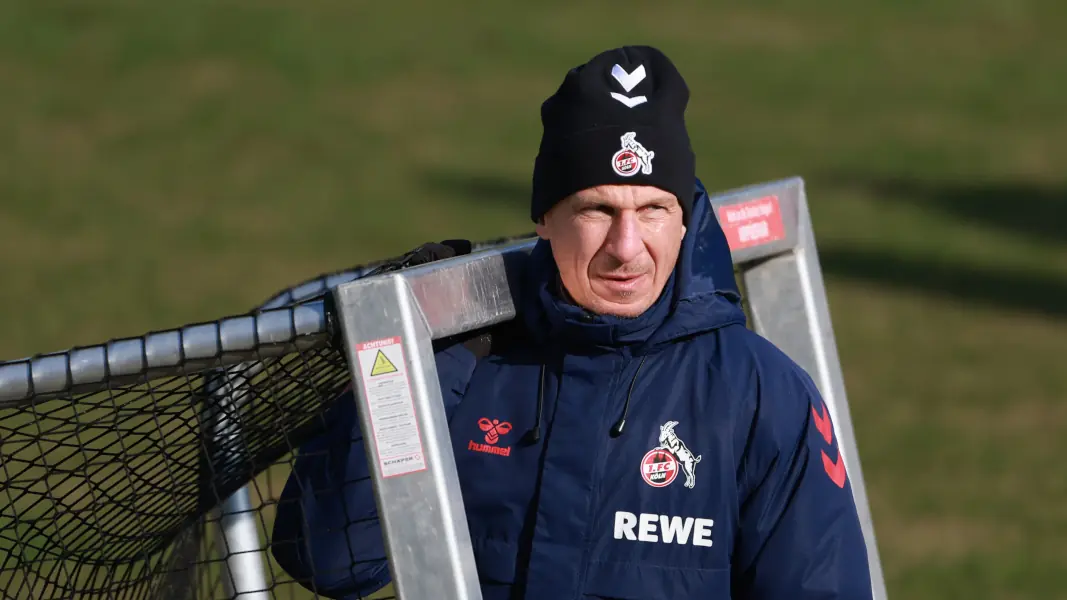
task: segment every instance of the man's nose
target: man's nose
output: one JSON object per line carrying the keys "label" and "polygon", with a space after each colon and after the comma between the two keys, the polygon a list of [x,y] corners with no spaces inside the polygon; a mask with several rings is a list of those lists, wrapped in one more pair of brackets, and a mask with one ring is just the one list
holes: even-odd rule
{"label": "man's nose", "polygon": [[643,242],[637,216],[634,211],[624,210],[616,214],[606,240],[605,249],[610,255],[621,263],[625,264],[637,258],[643,250]]}

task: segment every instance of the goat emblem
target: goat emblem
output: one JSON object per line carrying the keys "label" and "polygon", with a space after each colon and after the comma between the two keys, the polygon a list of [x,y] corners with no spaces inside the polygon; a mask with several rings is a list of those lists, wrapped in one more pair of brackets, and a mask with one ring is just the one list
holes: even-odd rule
{"label": "goat emblem", "polygon": [[620,137],[621,147],[612,157],[612,167],[617,174],[624,177],[630,177],[636,175],[640,172],[650,176],[652,172],[652,161],[655,156],[655,152],[647,149],[636,139],[636,132],[628,132]]}
{"label": "goat emblem", "polygon": [[659,445],[655,450],[666,450],[676,459],[685,475],[685,487],[691,489],[695,487],[695,468],[701,459],[701,455],[694,455],[673,429],[678,425],[678,421],[669,421],[660,426]]}

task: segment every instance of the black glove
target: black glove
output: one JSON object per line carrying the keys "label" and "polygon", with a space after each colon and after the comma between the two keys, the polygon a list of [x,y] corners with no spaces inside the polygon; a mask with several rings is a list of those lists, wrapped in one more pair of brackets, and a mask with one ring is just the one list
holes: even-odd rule
{"label": "black glove", "polygon": [[[398,258],[386,262],[367,274],[368,276],[397,271],[412,266],[420,265],[471,253],[473,244],[467,240],[445,240],[439,243],[426,243]],[[434,340],[435,351],[452,344],[461,343],[478,358],[482,358],[499,345],[503,334],[515,325],[509,322],[484,329],[457,334],[444,339]],[[511,339],[511,334],[503,336],[503,339]]]}
{"label": "black glove", "polygon": [[420,265],[471,253],[473,245],[469,240],[445,240],[439,243],[430,242],[420,246],[400,257],[386,262],[369,272],[364,277],[401,270],[408,267]]}

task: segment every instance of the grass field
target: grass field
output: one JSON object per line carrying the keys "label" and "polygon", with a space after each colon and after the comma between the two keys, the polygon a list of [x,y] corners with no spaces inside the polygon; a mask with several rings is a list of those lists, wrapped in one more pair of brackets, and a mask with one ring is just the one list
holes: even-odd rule
{"label": "grass field", "polygon": [[654,43],[674,58],[693,91],[688,118],[702,179],[715,190],[793,175],[805,176],[890,596],[896,599],[1067,599],[1067,405],[1067,248],[1067,5],[1060,0],[910,0],[659,3],[301,2],[293,0],[151,3],[128,0],[16,0],[0,4],[0,312],[0,357],[13,358],[239,312],[303,277],[398,253],[424,241],[452,237],[483,239],[529,231],[526,191],[539,137],[538,108],[569,67],[622,43]]}

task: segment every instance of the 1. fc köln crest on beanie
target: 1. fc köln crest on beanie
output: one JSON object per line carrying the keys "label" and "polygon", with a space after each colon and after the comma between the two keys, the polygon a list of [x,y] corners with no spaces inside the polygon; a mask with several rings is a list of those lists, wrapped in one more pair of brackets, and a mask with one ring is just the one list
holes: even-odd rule
{"label": "1. fc k\u00f6ln crest on beanie", "polygon": [[543,134],[533,173],[531,217],[535,223],[560,200],[580,190],[599,185],[618,184],[650,185],[664,189],[677,197],[687,217],[691,211],[695,181],[695,160],[684,118],[689,96],[688,87],[670,59],[657,49],[647,46],[625,46],[598,54],[588,62],[569,71],[559,89],[541,105]]}

